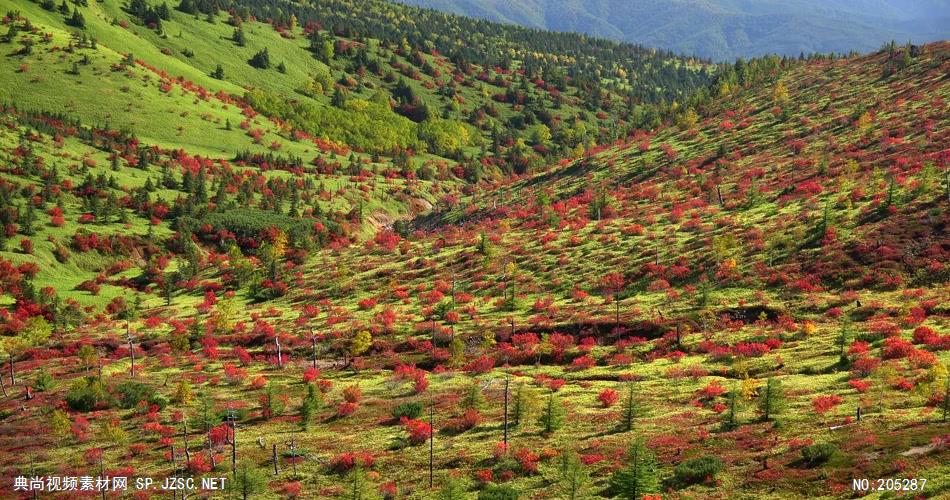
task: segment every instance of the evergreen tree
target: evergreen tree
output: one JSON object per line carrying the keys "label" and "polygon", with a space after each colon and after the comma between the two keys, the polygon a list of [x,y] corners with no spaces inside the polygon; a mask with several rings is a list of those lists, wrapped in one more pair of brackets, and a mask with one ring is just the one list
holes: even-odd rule
{"label": "evergreen tree", "polygon": [[167,21],[171,19],[171,13],[167,3],[168,2],[164,2],[156,8],[155,11],[159,18]]}
{"label": "evergreen tree", "polygon": [[618,498],[633,500],[638,500],[648,493],[658,492],[659,488],[659,482],[656,469],[656,461],[652,452],[638,439],[632,443],[628,452],[628,461],[626,466],[613,474],[609,481],[611,492]]}
{"label": "evergreen tree", "polygon": [[234,473],[233,483],[233,491],[244,500],[260,493],[264,490],[267,484],[267,477],[252,463],[245,461],[238,464]]}
{"label": "evergreen tree", "polygon": [[251,66],[260,69],[266,69],[270,68],[271,63],[269,53],[266,47],[255,54],[248,62]]}
{"label": "evergreen tree", "polygon": [[763,419],[767,421],[771,420],[779,414],[784,408],[785,404],[784,391],[780,380],[771,377],[767,379],[766,385],[759,398],[758,406],[763,415]]}
{"label": "evergreen tree", "polygon": [[733,430],[738,427],[737,406],[737,389],[732,389],[728,395],[728,403],[727,410],[723,418],[723,421],[721,425],[722,430],[727,431]]}
{"label": "evergreen tree", "polygon": [[193,0],[182,0],[178,6],[176,10],[189,14],[197,14],[197,8]]}
{"label": "evergreen tree", "polygon": [[629,432],[633,430],[636,418],[638,417],[640,411],[637,399],[635,393],[635,388],[634,383],[630,382],[628,385],[628,392],[624,404],[621,423],[621,430],[625,432]]}
{"label": "evergreen tree", "polygon": [[225,75],[223,68],[221,64],[217,64],[215,70],[209,75],[213,78],[220,80],[224,79]]}
{"label": "evergreen tree", "polygon": [[345,479],[347,484],[344,498],[351,500],[376,500],[381,498],[375,485],[371,482],[366,473],[361,467],[356,467],[347,474]]}
{"label": "evergreen tree", "polygon": [[463,401],[463,409],[472,409],[479,410],[484,400],[481,389],[477,381],[473,381],[469,388]]}
{"label": "evergreen tree", "polygon": [[246,44],[246,40],[244,32],[242,27],[238,26],[234,31],[232,37],[233,42],[240,47],[244,47]]}
{"label": "evergreen tree", "polygon": [[511,426],[517,426],[527,419],[533,411],[536,403],[533,390],[522,383],[519,383],[514,394],[511,413],[512,417]]}
{"label": "evergreen tree", "polygon": [[77,28],[81,29],[85,29],[85,20],[83,16],[79,11],[78,8],[74,8],[72,15],[66,22],[67,25]]}
{"label": "evergreen tree", "polygon": [[557,458],[555,464],[554,479],[557,484],[557,489],[559,493],[559,498],[563,498],[567,500],[574,500],[582,498],[587,498],[587,491],[590,485],[591,480],[588,472],[581,461],[577,452],[567,444],[562,449]]}
{"label": "evergreen tree", "polygon": [[283,402],[276,396],[274,384],[269,382],[261,399],[263,414],[265,419],[269,419],[273,417],[279,416],[283,413],[284,407]]}
{"label": "evergreen tree", "polygon": [[520,492],[511,486],[495,484],[489,484],[484,489],[480,490],[477,496],[477,500],[518,500],[520,497]]}
{"label": "evergreen tree", "polygon": [[436,495],[436,500],[464,500],[468,498],[466,486],[462,479],[455,477],[449,477]]}
{"label": "evergreen tree", "polygon": [[20,222],[21,227],[20,229],[22,233],[29,236],[35,234],[35,226],[34,226],[36,219],[35,210],[33,204],[28,202],[26,208],[25,213]]}
{"label": "evergreen tree", "polygon": [[836,343],[839,349],[839,364],[844,367],[846,367],[851,363],[847,355],[847,349],[850,342],[852,334],[851,329],[851,321],[847,314],[843,316],[841,329],[837,338]]}
{"label": "evergreen tree", "polygon": [[303,429],[307,429],[314,414],[319,410],[323,403],[322,393],[317,389],[315,385],[311,383],[307,388],[307,393],[302,402],[300,409],[301,425]]}
{"label": "evergreen tree", "polygon": [[331,102],[333,106],[339,108],[343,108],[345,104],[347,99],[345,91],[340,87],[335,87]]}
{"label": "evergreen tree", "polygon": [[554,392],[552,392],[544,406],[541,414],[538,420],[538,425],[540,426],[543,433],[549,434],[560,429],[563,424],[566,415],[566,411]]}

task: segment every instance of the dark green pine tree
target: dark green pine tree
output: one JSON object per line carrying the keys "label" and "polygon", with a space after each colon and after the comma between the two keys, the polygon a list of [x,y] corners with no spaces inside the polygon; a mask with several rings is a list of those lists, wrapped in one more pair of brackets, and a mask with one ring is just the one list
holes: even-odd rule
{"label": "dark green pine tree", "polygon": [[339,108],[343,108],[346,102],[346,95],[344,90],[339,87],[335,87],[331,102],[333,106]]}
{"label": "dark green pine tree", "polygon": [[215,70],[213,71],[212,72],[210,76],[213,78],[220,80],[224,79],[225,75],[223,68],[221,64],[217,64]]}
{"label": "dark green pine tree", "polygon": [[197,14],[197,8],[195,5],[193,0],[182,0],[178,6],[176,10],[189,14]]}
{"label": "dark green pine tree", "polygon": [[165,301],[165,305],[170,307],[171,303],[174,290],[174,284],[177,279],[177,275],[170,273],[166,273],[163,278],[163,294]]}
{"label": "dark green pine tree", "polygon": [[730,431],[735,429],[738,427],[737,406],[737,390],[734,389],[728,393],[728,404],[726,413],[723,418],[723,421],[720,428],[725,431]]}
{"label": "dark green pine tree", "polygon": [[65,22],[70,26],[81,29],[85,29],[85,20],[83,16],[79,11],[77,7],[73,9],[72,16]]}
{"label": "dark green pine tree", "polygon": [[258,52],[248,61],[251,66],[260,69],[266,69],[270,68],[271,63],[269,53],[266,47]]}
{"label": "dark green pine tree", "polygon": [[203,204],[208,201],[207,186],[207,178],[204,167],[200,167],[198,172],[195,187],[195,198],[196,202]]}
{"label": "dark green pine tree", "polygon": [[28,202],[23,216],[20,222],[22,233],[29,236],[35,234],[35,229],[34,225],[36,220],[35,210],[32,203]]}
{"label": "dark green pine tree", "polygon": [[523,384],[519,384],[515,390],[512,403],[512,417],[510,425],[516,427],[521,424],[528,415],[534,399],[531,389],[527,387]]}
{"label": "dark green pine tree", "polygon": [[166,1],[164,2],[156,8],[155,11],[159,18],[163,20],[167,21],[171,19],[171,13]]}
{"label": "dark green pine tree", "polygon": [[538,420],[538,424],[544,434],[549,434],[561,429],[567,412],[553,391],[544,406]]}
{"label": "dark green pine tree", "polygon": [[317,411],[319,410],[323,403],[322,393],[318,390],[315,385],[311,383],[307,388],[307,393],[302,402],[299,413],[301,420],[301,426],[305,431],[308,427],[310,422]]}
{"label": "dark green pine tree", "polygon": [[218,210],[222,209],[227,203],[226,183],[222,180],[217,183],[217,188],[214,200]]}
{"label": "dark green pine tree", "polygon": [[767,421],[772,420],[784,409],[785,403],[784,392],[780,380],[771,377],[767,379],[766,385],[759,398],[759,409],[762,414],[763,419]]}
{"label": "dark green pine tree", "polygon": [[474,381],[469,387],[465,397],[462,403],[464,409],[473,409],[477,410],[480,409],[484,401],[481,388],[478,382]]}
{"label": "dark green pine tree", "polygon": [[633,382],[629,382],[628,387],[627,396],[624,402],[623,411],[621,415],[621,430],[628,433],[634,429],[635,421],[639,413],[638,402],[635,393],[635,387]]}
{"label": "dark green pine tree", "polygon": [[628,451],[628,460],[626,466],[614,473],[609,481],[610,490],[616,498],[638,500],[648,493],[658,492],[659,488],[659,482],[657,474],[655,455],[638,439],[633,442]]}
{"label": "dark green pine tree", "polygon": [[246,40],[244,32],[242,27],[238,26],[234,31],[232,36],[232,40],[237,46],[244,47],[246,44]]}

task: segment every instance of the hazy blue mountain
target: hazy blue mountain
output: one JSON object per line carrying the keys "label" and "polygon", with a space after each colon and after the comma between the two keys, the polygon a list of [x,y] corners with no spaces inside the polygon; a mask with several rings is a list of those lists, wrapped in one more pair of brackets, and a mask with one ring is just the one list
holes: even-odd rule
{"label": "hazy blue mountain", "polygon": [[950,38],[950,0],[399,0],[405,3],[471,16],[543,29],[579,32],[689,53],[720,60],[774,53],[796,55],[802,52],[839,52],[875,50],[889,40],[923,42]]}

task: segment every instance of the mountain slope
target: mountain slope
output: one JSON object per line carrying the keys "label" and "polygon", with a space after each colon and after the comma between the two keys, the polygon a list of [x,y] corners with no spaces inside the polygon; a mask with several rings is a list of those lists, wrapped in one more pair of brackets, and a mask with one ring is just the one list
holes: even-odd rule
{"label": "mountain slope", "polygon": [[728,60],[774,53],[796,56],[800,53],[846,53],[852,50],[862,52],[873,50],[890,40],[924,42],[947,38],[950,4],[943,0],[916,2],[898,0],[817,2],[812,0],[777,1],[701,0],[653,0],[646,2],[631,2],[620,0],[600,0],[581,2],[570,0],[511,2],[495,0],[405,0],[410,4],[424,6],[460,14],[544,29],[579,32],[669,49],[719,60]]}
{"label": "mountain slope", "polygon": [[[509,164],[525,170],[574,153],[575,149],[615,137],[633,126],[644,109],[679,100],[711,79],[708,65],[648,49],[572,35],[550,34],[435,13],[379,1],[350,5],[344,0],[314,6],[294,3],[293,10],[258,2],[229,2],[227,14],[214,2],[186,2],[158,13],[159,3],[106,1],[62,6],[47,2],[12,2],[0,1],[6,33],[1,42],[6,56],[0,62],[5,84],[0,90],[0,99],[26,109],[64,112],[87,123],[131,130],[148,143],[214,156],[232,156],[243,150],[259,152],[278,148],[281,153],[311,161],[314,152],[292,138],[299,132],[373,155],[391,157],[395,151],[407,151],[415,165],[438,158],[463,165],[464,176],[472,179],[499,174]],[[255,133],[224,130],[224,124],[242,124],[242,114],[264,115]],[[438,27],[443,36],[419,33],[416,21]],[[470,37],[464,45],[446,42],[445,32]],[[266,64],[251,64],[266,49]],[[402,19],[398,25],[381,21],[388,18]]]}
{"label": "mountain slope", "polygon": [[[534,498],[563,498],[558,464],[574,461],[586,494],[608,496],[630,462],[630,444],[639,440],[656,458],[655,486],[665,497],[848,498],[854,477],[919,476],[936,495],[948,488],[946,370],[950,357],[950,246],[949,151],[950,43],[892,48],[859,58],[762,59],[720,70],[718,85],[674,110],[670,120],[522,176],[474,185],[358,174],[333,176],[310,166],[229,165],[160,149],[143,168],[125,158],[139,147],[129,136],[4,107],[0,137],[6,207],[35,203],[42,215],[33,255],[23,249],[2,254],[0,287],[17,302],[0,320],[18,382],[0,402],[0,464],[8,486],[19,475],[83,475],[100,465],[109,476],[219,477],[235,468],[265,496],[332,498],[350,495],[429,498],[430,448],[435,489]],[[222,232],[216,204],[240,201],[261,217],[289,204],[293,185],[270,178],[300,179],[300,204],[308,222],[352,222],[330,207],[339,200],[350,207],[384,194],[440,199],[436,213],[411,227],[383,228],[357,244],[339,233],[304,253],[272,227],[255,234]],[[161,176],[163,164],[171,171],[180,207],[156,225],[154,255],[141,270],[101,261],[110,249],[88,233],[144,232],[149,207],[136,187]],[[106,311],[57,302],[31,284],[29,261],[50,262],[55,243],[69,247],[68,269],[88,272],[110,297],[140,295],[138,308],[112,298]],[[109,211],[91,199],[115,199],[132,213],[127,222]],[[206,210],[193,222],[186,207],[216,191]],[[51,220],[60,204],[69,217],[62,226]],[[41,332],[47,314],[57,332]],[[191,174],[205,171],[206,189]],[[118,152],[118,169],[104,166]],[[143,264],[135,254],[117,259]],[[225,418],[237,420],[236,437]],[[94,218],[81,217],[95,203]]]}

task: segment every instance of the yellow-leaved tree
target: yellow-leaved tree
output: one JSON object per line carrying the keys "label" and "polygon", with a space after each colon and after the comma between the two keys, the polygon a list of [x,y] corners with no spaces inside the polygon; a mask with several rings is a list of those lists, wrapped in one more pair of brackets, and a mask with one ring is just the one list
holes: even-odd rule
{"label": "yellow-leaved tree", "polygon": [[371,333],[367,330],[360,330],[352,340],[350,352],[353,356],[359,356],[367,352],[372,344],[372,338]]}

